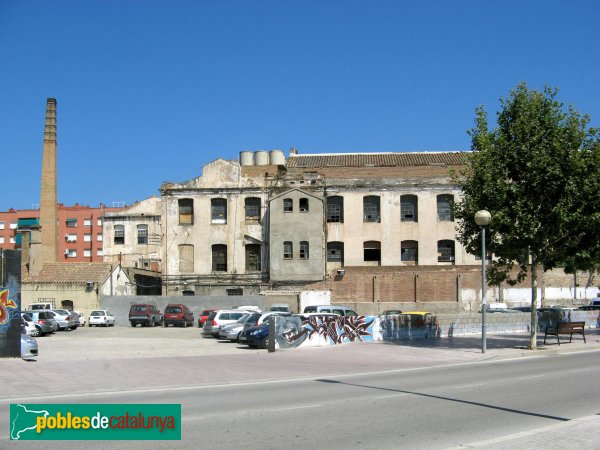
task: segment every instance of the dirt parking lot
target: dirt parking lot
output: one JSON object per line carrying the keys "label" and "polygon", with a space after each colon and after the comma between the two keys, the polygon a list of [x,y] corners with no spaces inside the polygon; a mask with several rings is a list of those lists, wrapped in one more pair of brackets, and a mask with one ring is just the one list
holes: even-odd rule
{"label": "dirt parking lot", "polygon": [[262,349],[251,349],[247,346],[202,336],[202,329],[196,327],[192,328],[171,327],[167,328],[125,327],[90,327],[85,326],[72,331],[60,331],[50,335],[36,338],[39,346],[40,359],[52,359],[57,361],[74,360],[88,360],[138,357],[143,358],[177,356],[196,356],[226,354],[246,354],[254,352],[267,352]]}

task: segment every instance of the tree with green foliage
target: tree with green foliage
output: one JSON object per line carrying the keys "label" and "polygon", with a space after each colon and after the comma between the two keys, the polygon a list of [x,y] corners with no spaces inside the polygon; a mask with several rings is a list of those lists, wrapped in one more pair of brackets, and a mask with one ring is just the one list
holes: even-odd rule
{"label": "tree with green foliage", "polygon": [[590,119],[556,100],[557,90],[546,86],[543,91],[530,90],[524,82],[509,92],[508,98],[501,99],[501,109],[497,114],[497,127],[489,130],[487,112],[481,106],[476,109],[475,127],[468,132],[472,139],[472,152],[468,154],[464,169],[454,174],[455,180],[462,189],[463,196],[455,206],[455,215],[459,221],[458,238],[470,254],[481,255],[480,228],[473,220],[477,210],[487,209],[491,214],[492,220],[488,228],[486,250],[493,255],[488,270],[489,285],[498,285],[505,281],[513,285],[530,275],[532,300],[530,348],[535,350],[537,337],[537,274],[539,267],[545,271],[562,267],[568,272],[596,269],[600,264],[600,143],[598,130],[588,127]]}

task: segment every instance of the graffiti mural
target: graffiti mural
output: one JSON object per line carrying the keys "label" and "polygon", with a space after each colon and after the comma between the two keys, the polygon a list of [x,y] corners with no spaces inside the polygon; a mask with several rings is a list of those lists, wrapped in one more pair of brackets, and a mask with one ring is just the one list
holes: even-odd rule
{"label": "graffiti mural", "polygon": [[277,318],[275,328],[275,334],[277,342],[280,348],[293,348],[302,345],[334,345],[342,343],[373,340],[373,328],[375,321],[375,317],[359,316],[340,316],[323,314],[300,317],[289,317]]}
{"label": "graffiti mural", "polygon": [[5,333],[7,332],[10,326],[11,320],[20,317],[19,309],[15,301],[9,298],[9,289],[5,289],[0,291],[0,332]]}

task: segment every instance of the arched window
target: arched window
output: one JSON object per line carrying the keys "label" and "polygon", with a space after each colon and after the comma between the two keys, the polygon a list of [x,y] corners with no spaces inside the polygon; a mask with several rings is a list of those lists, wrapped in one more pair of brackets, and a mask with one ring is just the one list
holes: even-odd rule
{"label": "arched window", "polygon": [[216,244],[212,246],[212,272],[227,272],[227,246],[222,244]]}
{"label": "arched window", "polygon": [[179,273],[194,273],[194,249],[193,245],[188,245],[184,244],[178,246],[179,250]]}
{"label": "arched window", "polygon": [[327,215],[326,219],[328,223],[344,223],[344,218],[343,197],[339,196],[332,196],[327,198],[327,209],[326,213]]}
{"label": "arched window", "polygon": [[333,241],[327,243],[327,262],[340,263],[343,267],[344,259],[344,242],[339,242]]}
{"label": "arched window", "polygon": [[418,261],[418,242],[411,240],[401,241],[401,262],[413,262],[416,264]]}
{"label": "arched window", "polygon": [[416,195],[401,195],[401,222],[418,222],[418,208],[417,199],[418,199]]}
{"label": "arched window", "polygon": [[449,194],[442,194],[437,196],[437,211],[438,221],[454,221],[454,218],[452,210],[453,200],[453,195]]}
{"label": "arched window", "polygon": [[453,240],[439,240],[438,243],[438,262],[455,262],[455,244]]}
{"label": "arched window", "polygon": [[363,243],[364,255],[364,262],[376,262],[381,263],[381,243],[378,241],[367,241]]}
{"label": "arched window", "polygon": [[245,268],[246,272],[261,272],[261,246],[258,244],[247,244],[245,247]]}
{"label": "arched window", "polygon": [[371,222],[380,223],[380,200],[379,196],[365,196],[363,199],[363,222]]}

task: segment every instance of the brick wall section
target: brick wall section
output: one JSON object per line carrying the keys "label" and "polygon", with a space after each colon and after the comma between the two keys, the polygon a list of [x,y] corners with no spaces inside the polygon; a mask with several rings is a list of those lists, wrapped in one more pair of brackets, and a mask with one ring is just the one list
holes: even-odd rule
{"label": "brick wall section", "polygon": [[[477,299],[481,299],[481,266],[401,266],[355,267],[345,266],[345,275],[341,276],[332,273],[331,279],[307,286],[306,290],[332,290],[332,302],[345,305],[371,303],[462,303],[461,290],[474,290],[477,294]],[[540,272],[538,281],[543,280],[544,287],[571,287],[574,283],[574,276],[558,270],[544,273]],[[589,277],[587,273],[580,273],[577,278],[579,286],[598,281]],[[530,288],[531,278],[527,277],[522,283],[518,283],[513,287],[522,288]],[[378,311],[364,311],[361,308],[360,313],[375,313]],[[502,286],[509,289],[508,283]]]}

